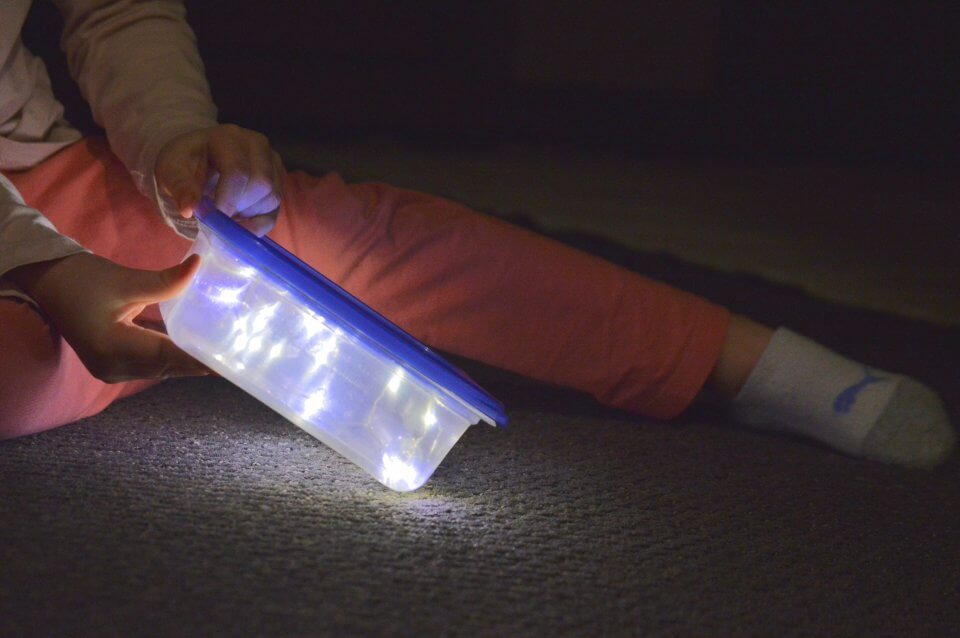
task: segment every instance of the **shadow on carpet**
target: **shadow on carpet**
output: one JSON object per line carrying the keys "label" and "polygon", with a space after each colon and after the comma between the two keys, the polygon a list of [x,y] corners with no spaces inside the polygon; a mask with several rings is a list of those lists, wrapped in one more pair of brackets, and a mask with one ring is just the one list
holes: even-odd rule
{"label": "shadow on carpet", "polygon": [[[356,467],[221,379],[170,381],[76,425],[0,444],[0,634],[307,635],[338,633],[528,635],[545,634],[943,634],[960,627],[960,465],[956,456],[935,472],[904,469],[852,459],[803,440],[738,429],[713,408],[696,407],[674,424],[655,423],[602,407],[576,392],[541,385],[485,366],[456,360],[507,405],[512,422],[506,431],[479,425],[469,430],[424,489],[407,495],[389,492]],[[876,366],[910,373],[942,392],[956,423],[960,405],[960,333],[949,329],[828,304],[755,278],[711,272],[662,256],[637,254],[596,238],[562,234],[557,238],[772,323],[789,326]]]}

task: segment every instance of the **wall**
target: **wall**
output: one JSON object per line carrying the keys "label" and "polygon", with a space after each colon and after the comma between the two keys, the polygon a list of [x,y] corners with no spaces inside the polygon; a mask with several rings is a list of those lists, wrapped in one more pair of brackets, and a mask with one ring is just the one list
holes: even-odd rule
{"label": "wall", "polygon": [[[270,133],[329,142],[388,140],[462,147],[520,143],[639,154],[698,154],[752,156],[823,156],[861,160],[935,160],[956,156],[958,104],[954,89],[957,67],[950,27],[960,23],[960,8],[952,3],[806,2],[802,3],[689,0],[668,3],[615,0],[588,3],[572,1],[387,3],[364,0],[238,2],[191,2],[187,5],[224,119],[263,129]],[[28,45],[51,59],[59,94],[67,95],[70,83],[56,59],[56,11],[44,0],[37,2],[26,35]],[[83,108],[68,94],[71,116],[83,124]]]}

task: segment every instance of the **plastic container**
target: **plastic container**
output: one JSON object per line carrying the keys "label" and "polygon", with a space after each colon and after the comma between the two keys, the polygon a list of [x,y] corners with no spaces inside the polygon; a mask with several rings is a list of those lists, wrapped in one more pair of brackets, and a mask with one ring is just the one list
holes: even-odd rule
{"label": "plastic container", "polygon": [[196,213],[201,229],[190,253],[200,254],[203,264],[187,289],[180,296],[159,305],[170,337],[178,346],[374,476],[390,489],[407,492],[423,485],[469,425],[482,421],[495,425],[507,425],[503,406],[451,364],[269,239],[258,238],[204,201]]}

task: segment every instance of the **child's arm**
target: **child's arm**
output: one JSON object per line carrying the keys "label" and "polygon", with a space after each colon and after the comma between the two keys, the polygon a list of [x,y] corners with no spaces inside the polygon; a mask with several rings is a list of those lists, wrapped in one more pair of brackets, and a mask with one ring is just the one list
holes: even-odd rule
{"label": "child's arm", "polygon": [[133,320],[147,304],[171,297],[178,293],[194,274],[198,260],[192,259],[165,271],[154,272],[125,268],[90,253],[73,240],[58,233],[51,222],[37,211],[26,206],[13,184],[0,174],[0,276],[16,285],[39,305],[92,373],[102,380],[112,382],[135,378],[152,378],[207,373],[206,368],[178,349],[166,335],[134,325]]}
{"label": "child's arm", "polygon": [[[140,2],[132,0],[55,0],[66,20],[62,42],[71,71],[98,122],[105,128],[112,148],[131,172],[141,192],[149,197],[169,225],[188,238],[196,234],[196,221],[187,218],[198,201],[200,191],[214,178],[209,194],[216,197],[218,207],[250,217],[276,212],[279,201],[279,188],[282,166],[263,136],[237,127],[217,125],[216,112],[193,33],[186,21],[182,2],[171,0]],[[276,215],[260,220],[254,228],[266,233]]]}
{"label": "child's arm", "polygon": [[0,277],[6,277],[6,273],[20,266],[64,257],[86,251],[77,242],[59,233],[51,222],[37,211],[26,205],[19,192],[7,178],[0,174]]}

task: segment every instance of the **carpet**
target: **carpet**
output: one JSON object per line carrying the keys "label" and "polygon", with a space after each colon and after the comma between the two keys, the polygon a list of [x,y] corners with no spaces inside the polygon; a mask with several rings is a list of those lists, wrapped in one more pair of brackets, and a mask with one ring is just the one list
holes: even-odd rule
{"label": "carpet", "polygon": [[[407,494],[391,493],[357,468],[220,378],[169,381],[82,422],[36,436],[0,443],[0,635],[545,635],[944,635],[960,628],[960,468],[957,456],[935,471],[903,469],[850,458],[804,440],[739,429],[717,408],[697,405],[675,423],[655,423],[598,405],[586,396],[455,359],[509,408],[510,428],[472,427],[423,489]],[[636,253],[600,238],[568,233],[557,238],[779,325],[784,324],[876,366],[913,374],[943,394],[956,424],[960,410],[960,330],[831,304],[750,276],[718,273],[661,255]]]}

